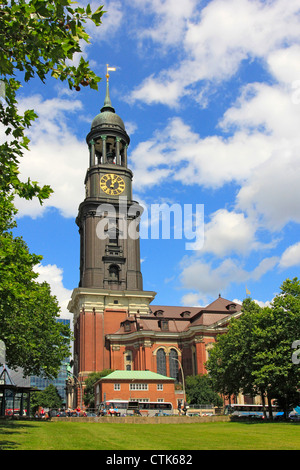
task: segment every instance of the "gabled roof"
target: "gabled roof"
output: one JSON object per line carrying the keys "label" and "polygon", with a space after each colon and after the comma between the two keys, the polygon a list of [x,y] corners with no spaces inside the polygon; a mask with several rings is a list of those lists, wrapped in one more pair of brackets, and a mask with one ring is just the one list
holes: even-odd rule
{"label": "gabled roof", "polygon": [[210,311],[219,312],[223,311],[226,312],[226,311],[230,313],[230,306],[232,306],[234,310],[238,310],[237,311],[241,310],[241,305],[234,302],[226,299],[219,296],[218,298],[206,307],[201,310],[209,312]]}
{"label": "gabled roof", "polygon": [[146,380],[150,381],[150,380],[154,381],[163,380],[172,380],[174,381],[175,379],[168,377],[150,371],[130,370],[132,371],[122,370],[115,370],[115,371],[100,379],[101,381],[104,380]]}
{"label": "gabled roof", "polygon": [[201,309],[199,313],[194,316],[191,322],[192,326],[202,325],[207,326],[212,325],[221,320],[225,319],[229,317],[233,314],[241,311],[242,306],[239,304],[226,299],[219,296],[218,298],[206,307]]}

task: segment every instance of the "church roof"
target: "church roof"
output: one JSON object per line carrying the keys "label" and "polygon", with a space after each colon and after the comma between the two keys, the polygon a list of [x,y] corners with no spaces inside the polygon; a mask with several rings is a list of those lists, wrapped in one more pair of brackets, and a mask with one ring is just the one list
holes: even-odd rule
{"label": "church roof", "polygon": [[151,313],[155,316],[159,316],[159,312],[161,312],[164,317],[178,318],[178,319],[182,318],[186,318],[188,317],[190,318],[199,312],[204,307],[194,307],[172,306],[164,306],[152,305],[150,306],[151,310]]}
{"label": "church roof", "polygon": [[237,303],[228,300],[219,296],[217,299],[207,306],[201,309],[198,315],[193,318],[191,324],[195,326],[199,325],[208,326],[220,321],[233,314],[241,311],[241,305]]}
{"label": "church roof", "polygon": [[241,305],[232,301],[226,299],[219,296],[216,300],[203,309],[205,311],[224,311],[224,312],[236,309],[236,310],[240,310],[241,309]]}
{"label": "church roof", "polygon": [[99,126],[117,126],[124,130],[125,130],[125,126],[123,121],[116,113],[109,111],[103,111],[97,115],[93,120],[92,122],[91,129],[92,129]]}
{"label": "church roof", "polygon": [[[232,315],[240,312],[242,305],[223,298],[220,296],[214,301],[205,307],[189,307],[177,306],[151,305],[150,314],[146,315],[130,316],[120,324],[120,328],[113,334],[129,334],[140,330],[158,332],[167,331],[171,333],[180,333],[186,331],[192,327],[202,326],[206,327],[221,322],[229,320]],[[162,328],[162,321],[167,322],[167,328]]]}
{"label": "church roof", "polygon": [[222,314],[226,316],[241,310],[241,305],[220,296],[214,301],[206,306],[193,307],[173,306],[157,306],[151,305],[151,314],[158,317],[160,316],[170,318],[177,320],[181,319],[188,320],[192,322],[201,315],[207,313],[206,317],[207,319],[211,318],[210,323],[214,323],[215,319],[210,315],[215,314]]}

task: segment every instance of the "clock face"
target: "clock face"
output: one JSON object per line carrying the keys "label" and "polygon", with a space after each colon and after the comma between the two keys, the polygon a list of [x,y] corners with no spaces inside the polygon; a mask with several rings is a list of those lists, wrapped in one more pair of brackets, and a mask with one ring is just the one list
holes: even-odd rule
{"label": "clock face", "polygon": [[121,194],[124,190],[125,188],[125,183],[122,177],[119,176],[111,173],[109,173],[101,177],[100,182],[100,187],[106,194],[111,195],[117,195]]}

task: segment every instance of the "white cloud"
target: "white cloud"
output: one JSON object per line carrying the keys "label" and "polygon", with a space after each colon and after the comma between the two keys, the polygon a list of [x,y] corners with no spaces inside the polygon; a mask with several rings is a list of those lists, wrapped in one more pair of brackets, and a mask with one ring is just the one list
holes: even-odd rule
{"label": "white cloud", "polygon": [[270,301],[262,301],[255,299],[252,300],[257,303],[261,308],[268,307],[270,307],[272,302],[272,300]]}
{"label": "white cloud", "polygon": [[75,217],[79,204],[84,196],[83,180],[88,160],[88,149],[85,141],[79,141],[72,129],[72,119],[74,115],[78,116],[82,109],[82,104],[80,100],[68,99],[56,98],[43,100],[40,95],[34,95],[20,101],[20,109],[34,109],[40,117],[33,124],[28,134],[31,140],[30,145],[30,151],[25,152],[20,164],[21,178],[26,181],[29,176],[32,181],[38,181],[41,185],[49,184],[55,192],[41,207],[37,200],[27,201],[16,198],[16,205],[19,211],[19,216],[28,215],[35,217],[41,215],[46,208],[50,206],[57,207],[64,217]]}
{"label": "white cloud", "polygon": [[290,47],[278,49],[269,54],[267,61],[269,69],[272,75],[277,78],[279,82],[286,84],[290,86],[294,80],[299,80],[300,76],[300,63],[299,59],[300,55],[300,44],[295,44]]}
{"label": "white cloud", "polygon": [[184,262],[185,265],[182,270],[180,278],[182,287],[189,290],[198,292],[198,297],[202,302],[206,303],[208,298],[211,296],[215,297],[226,290],[232,282],[245,282],[248,277],[248,273],[232,259],[228,258],[221,262],[218,266],[214,267],[210,262],[206,263],[196,257],[190,260],[185,259]]}
{"label": "white cloud", "polygon": [[225,209],[221,209],[211,215],[211,220],[205,227],[205,240],[203,250],[205,252],[209,252],[221,257],[233,253],[246,254],[255,246],[255,234],[256,228],[254,224],[250,221],[241,213],[230,212]]}
{"label": "white cloud", "polygon": [[[128,135],[131,136],[137,130],[138,126],[135,122],[129,121],[125,121],[125,128]],[[91,121],[92,120],[88,121],[91,122]]]}
{"label": "white cloud", "polygon": [[[274,85],[269,85],[261,83],[254,83],[243,87],[241,95],[235,104],[226,111],[219,125],[225,130],[228,128],[237,128],[251,134],[254,132],[264,135],[272,135],[274,143],[280,143],[280,139],[298,138],[298,132],[300,121],[300,107],[295,105],[292,100],[292,95],[289,89],[284,86]],[[298,59],[300,61],[300,53]]]}
{"label": "white cloud", "polygon": [[[34,269],[39,275],[37,281],[41,283],[46,282],[50,285],[51,289],[51,293],[56,297],[61,308],[60,316],[63,318],[73,319],[72,314],[68,311],[67,306],[69,301],[71,297],[72,291],[67,289],[63,285],[63,270],[55,265],[46,265],[46,266],[39,264]],[[72,327],[72,321],[71,324]]]}
{"label": "white cloud", "polygon": [[273,270],[278,264],[279,260],[279,257],[275,256],[274,256],[263,259],[258,265],[249,275],[249,279],[256,280],[254,281],[260,280],[262,276],[268,272]]}
{"label": "white cloud", "polygon": [[233,283],[246,285],[247,281],[258,281],[268,272],[273,270],[278,264],[279,258],[275,256],[263,259],[252,271],[246,270],[241,262],[234,258],[227,258],[216,264],[212,261],[206,262],[196,256],[190,258],[186,257],[182,260],[180,277],[181,287],[192,291],[185,295],[195,294],[193,298],[206,304],[209,298],[215,297],[220,293],[224,293]]}
{"label": "white cloud", "polygon": [[146,78],[141,85],[134,89],[129,98],[129,102],[134,102],[140,100],[148,104],[159,103],[173,107],[177,107],[178,103],[178,96],[183,95],[184,85],[180,81],[176,81],[172,80],[168,77],[163,76],[158,79],[152,75]]}
{"label": "white cloud", "polygon": [[300,242],[297,242],[286,249],[282,255],[280,261],[279,266],[284,269],[294,266],[300,265]]}
{"label": "white cloud", "polygon": [[[144,101],[149,104],[159,102],[174,107],[182,97],[189,93],[188,88],[197,82],[204,80],[215,82],[228,79],[235,74],[243,60],[257,58],[267,61],[269,56],[278,48],[299,42],[299,0],[290,0],[288,3],[284,0],[263,3],[259,1],[241,0],[213,0],[197,15],[194,11],[193,5],[186,11],[190,12],[181,20],[186,22],[184,28],[180,22],[178,27],[179,47],[184,49],[183,58],[170,68],[162,71],[156,76],[152,75],[144,80],[132,93],[131,99]],[[152,27],[151,38],[163,47],[169,42],[166,34],[161,34],[160,22],[158,27]],[[160,10],[163,20],[164,12]],[[178,2],[182,5],[187,2]],[[173,38],[172,45],[176,44]]]}
{"label": "white cloud", "polygon": [[[153,138],[139,144],[131,153],[132,168],[136,179],[136,188],[141,189],[147,185],[157,184],[163,179],[171,176],[176,180],[188,185],[195,184],[211,188],[221,187],[226,183],[234,181],[240,182],[244,181],[253,169],[269,158],[272,147],[272,140],[265,136],[258,133],[250,136],[245,132],[237,132],[233,137],[227,138],[220,136],[212,136],[203,139],[178,117],[174,117],[162,131],[156,133]],[[144,155],[142,160],[139,156]]]}
{"label": "white cloud", "polygon": [[299,206],[300,190],[299,184],[300,174],[300,164],[299,160],[300,148],[299,144],[295,149],[283,148],[278,150],[268,163],[256,169],[239,192],[237,196],[237,204],[239,209],[245,211],[249,214],[255,214],[260,215],[262,219],[261,223],[270,230],[274,231],[278,231],[291,221],[298,223],[300,222]]}
{"label": "white cloud", "polygon": [[139,28],[137,32],[140,39],[151,38],[154,42],[158,42],[164,47],[177,44],[180,44],[184,35],[187,20],[193,16],[197,4],[197,0],[187,0],[179,2],[176,0],[131,0],[131,4],[140,9],[148,15],[154,15],[154,21],[151,22],[151,27],[143,26],[143,28]]}
{"label": "white cloud", "polygon": [[201,302],[201,300],[199,294],[195,293],[188,293],[182,297],[181,302],[183,306],[199,306],[199,307],[203,306]]}

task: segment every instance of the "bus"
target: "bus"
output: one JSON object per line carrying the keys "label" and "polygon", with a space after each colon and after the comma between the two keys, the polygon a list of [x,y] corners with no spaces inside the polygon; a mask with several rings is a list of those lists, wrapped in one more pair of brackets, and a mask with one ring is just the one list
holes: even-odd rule
{"label": "bus", "polygon": [[99,410],[100,414],[110,414],[110,410],[117,410],[117,412],[120,416],[133,415],[135,414],[143,416],[149,416],[149,417],[161,415],[173,415],[173,408],[172,403],[168,402],[154,402],[146,401],[124,400],[108,400],[104,403],[101,403]]}
{"label": "bus", "polygon": [[[248,417],[263,418],[264,416],[263,409],[263,405],[253,404],[233,404],[225,406],[224,414],[233,416],[238,417]],[[273,418],[282,414],[280,410],[279,410],[277,406],[273,405],[272,408]],[[266,415],[268,418],[269,414],[268,407],[265,407]]]}
{"label": "bus", "polygon": [[[20,409],[18,408],[13,408],[15,409],[10,408],[6,408],[8,409],[5,409],[5,416],[20,416]],[[23,413],[22,416],[26,416],[27,414],[27,410],[25,409],[23,409]]]}

